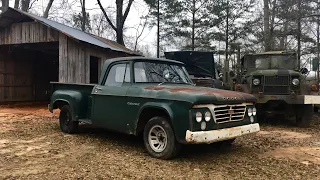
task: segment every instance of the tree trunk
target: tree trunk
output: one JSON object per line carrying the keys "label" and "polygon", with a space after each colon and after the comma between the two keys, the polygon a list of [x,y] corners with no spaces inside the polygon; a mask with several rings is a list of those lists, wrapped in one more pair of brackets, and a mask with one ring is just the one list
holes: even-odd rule
{"label": "tree trunk", "polygon": [[81,26],[81,30],[85,32],[86,30],[86,13],[85,4],[85,0],[82,0],[82,5],[81,3],[82,9],[82,17]]}
{"label": "tree trunk", "polygon": [[157,0],[157,58],[161,57],[160,56],[160,0]]}
{"label": "tree trunk", "polygon": [[16,9],[20,8],[19,7],[20,0],[15,0],[14,7]]}
{"label": "tree trunk", "polygon": [[225,34],[226,34],[225,44],[226,46],[225,51],[225,55],[224,72],[224,76],[223,74],[224,82],[227,83],[228,83],[229,77],[228,79],[229,65],[229,61],[228,57],[229,51],[228,53],[229,45],[229,1],[227,1],[226,14],[226,30]]}
{"label": "tree trunk", "polygon": [[43,15],[44,18],[48,18],[50,9],[51,9],[52,5],[54,0],[49,0],[48,4]]}
{"label": "tree trunk", "polygon": [[270,25],[269,27],[270,23],[269,21],[270,16],[269,7],[269,0],[264,0],[264,39],[265,51],[269,51],[271,50],[270,37]]}
{"label": "tree trunk", "polygon": [[9,7],[9,0],[2,0],[2,7],[1,8],[2,12],[6,11]]}
{"label": "tree trunk", "polygon": [[196,6],[196,2],[197,1],[193,0],[192,19],[192,51],[194,51],[195,47],[195,20]]}
{"label": "tree trunk", "polygon": [[28,12],[30,4],[30,1],[32,0],[22,0],[21,5],[22,5],[21,8],[22,11]]}
{"label": "tree trunk", "polygon": [[101,0],[97,0],[99,6],[105,17],[110,25],[115,31],[117,35],[117,43],[122,44],[120,45],[125,45],[124,42],[123,37],[124,37],[123,33],[124,23],[128,15],[133,2],[133,0],[129,0],[129,1],[124,14],[123,13],[123,0],[116,0],[116,7],[117,11],[116,16],[116,26],[113,24],[105,11],[100,1]]}
{"label": "tree trunk", "polygon": [[298,31],[297,34],[297,38],[298,48],[297,50],[298,66],[300,69],[300,64],[301,48],[301,0],[298,0],[298,11],[297,26]]}
{"label": "tree trunk", "polygon": [[282,32],[282,33],[281,37],[282,36],[280,40],[280,45],[279,49],[281,50],[285,50],[286,48],[287,34],[286,36],[288,29],[288,22],[286,19],[284,23],[284,28]]}

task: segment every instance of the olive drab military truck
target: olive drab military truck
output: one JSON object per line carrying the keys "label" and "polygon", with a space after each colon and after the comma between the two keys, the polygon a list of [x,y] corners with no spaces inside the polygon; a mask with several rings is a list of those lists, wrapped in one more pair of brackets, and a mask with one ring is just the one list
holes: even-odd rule
{"label": "olive drab military truck", "polygon": [[259,54],[248,54],[243,56],[240,61],[240,73],[233,77],[234,85],[234,90],[253,94],[257,99],[257,106],[259,118],[269,117],[273,115],[285,115],[286,119],[290,119],[295,120],[296,124],[301,127],[307,127],[311,121],[313,113],[318,109],[317,107],[320,103],[320,97],[318,94],[318,85],[309,83],[306,80],[308,69],[300,67],[296,52],[273,51],[275,52],[266,52]]}

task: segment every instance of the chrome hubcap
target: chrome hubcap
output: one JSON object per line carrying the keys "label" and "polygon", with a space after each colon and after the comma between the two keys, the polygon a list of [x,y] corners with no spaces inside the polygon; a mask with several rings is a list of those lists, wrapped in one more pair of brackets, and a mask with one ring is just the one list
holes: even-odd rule
{"label": "chrome hubcap", "polygon": [[157,125],[154,125],[150,130],[148,136],[148,140],[149,144],[153,151],[160,153],[160,152],[164,151],[167,145],[167,135],[165,131],[161,126]]}

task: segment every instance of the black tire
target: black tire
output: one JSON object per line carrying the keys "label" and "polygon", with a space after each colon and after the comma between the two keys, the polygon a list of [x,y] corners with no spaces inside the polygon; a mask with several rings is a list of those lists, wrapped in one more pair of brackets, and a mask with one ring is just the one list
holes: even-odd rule
{"label": "black tire", "polygon": [[72,115],[72,111],[70,106],[68,105],[64,105],[61,109],[59,117],[59,122],[61,131],[65,133],[71,134],[75,133],[78,129],[79,122],[78,121],[74,121],[74,119]]}
{"label": "black tire", "polygon": [[[173,129],[167,119],[163,117],[154,117],[149,120],[145,126],[143,134],[143,138],[145,147],[150,155],[153,157],[160,159],[170,159],[176,156],[180,150],[181,148],[181,144],[177,142],[176,138],[175,137]],[[164,131],[167,138],[166,139],[166,144],[163,150],[159,150],[158,153],[155,149],[154,151],[155,146],[149,143],[149,136],[150,138],[150,143],[151,141],[151,137],[155,138],[156,137],[157,139],[156,141],[160,142],[161,137],[157,135],[153,136],[151,135],[155,135],[153,132],[153,130],[159,129],[159,131]],[[159,143],[157,147],[161,147]],[[163,148],[158,148],[161,149]]]}
{"label": "black tire", "polygon": [[296,125],[299,127],[305,127],[303,128],[309,127],[312,121],[312,117],[314,113],[312,105],[298,105],[295,107],[296,117]]}

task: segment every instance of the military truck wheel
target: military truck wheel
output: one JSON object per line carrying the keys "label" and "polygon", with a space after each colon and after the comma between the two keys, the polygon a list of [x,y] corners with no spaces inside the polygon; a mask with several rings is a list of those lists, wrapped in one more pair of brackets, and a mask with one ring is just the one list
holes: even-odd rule
{"label": "military truck wheel", "polygon": [[313,114],[313,109],[312,105],[299,105],[295,107],[296,117],[296,125],[300,127],[309,127],[311,123]]}
{"label": "military truck wheel", "polygon": [[176,139],[172,128],[170,124],[165,117],[154,117],[149,120],[145,126],[143,135],[144,139],[144,144],[149,154],[153,157],[161,159],[170,159],[176,156],[180,150],[181,144],[178,143]]}
{"label": "military truck wheel", "polygon": [[76,132],[77,131],[79,122],[78,121],[74,121],[72,114],[72,111],[70,106],[68,105],[64,105],[61,109],[59,117],[59,122],[61,131],[65,133],[72,134]]}

